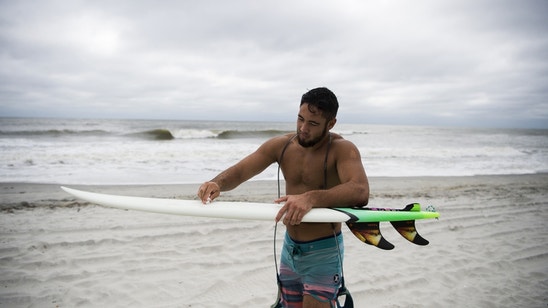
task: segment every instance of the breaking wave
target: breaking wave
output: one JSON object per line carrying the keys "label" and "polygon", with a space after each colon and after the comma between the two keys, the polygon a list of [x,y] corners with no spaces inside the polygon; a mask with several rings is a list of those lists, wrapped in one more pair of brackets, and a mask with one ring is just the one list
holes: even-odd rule
{"label": "breaking wave", "polygon": [[269,138],[287,133],[290,131],[276,130],[223,130],[179,129],[156,128],[134,132],[120,132],[101,130],[75,130],[65,129],[61,130],[57,129],[39,130],[0,131],[0,137],[5,138],[52,138],[75,137],[121,137],[136,138],[140,139],[165,141],[177,139],[234,139],[257,138]]}

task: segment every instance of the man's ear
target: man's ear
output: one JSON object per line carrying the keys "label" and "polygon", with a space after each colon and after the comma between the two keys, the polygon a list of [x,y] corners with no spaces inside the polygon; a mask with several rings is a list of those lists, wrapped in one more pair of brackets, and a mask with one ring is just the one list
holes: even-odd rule
{"label": "man's ear", "polygon": [[334,118],[328,122],[328,130],[331,130],[335,125],[337,121],[337,120],[338,119]]}

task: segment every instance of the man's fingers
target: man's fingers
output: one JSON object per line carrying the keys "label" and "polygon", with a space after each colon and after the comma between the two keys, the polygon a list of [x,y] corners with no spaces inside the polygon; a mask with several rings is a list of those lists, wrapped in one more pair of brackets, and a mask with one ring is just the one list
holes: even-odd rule
{"label": "man's fingers", "polygon": [[284,218],[284,225],[285,223],[285,219],[284,214],[286,214],[287,209],[287,205],[285,205],[281,207],[277,214],[275,221],[278,222],[283,218]]}
{"label": "man's fingers", "polygon": [[212,201],[220,195],[220,192],[218,190],[214,190],[210,192],[209,196],[207,196],[206,200],[210,202],[211,201]]}
{"label": "man's fingers", "polygon": [[293,210],[292,212],[288,211],[286,212],[284,217],[283,218],[283,223],[286,225],[296,225],[300,224],[302,218],[300,216],[299,211]]}
{"label": "man's fingers", "polygon": [[203,184],[202,185],[198,191],[198,196],[204,205],[205,204],[211,201],[220,195],[220,192],[216,183],[212,182],[207,182]]}
{"label": "man's fingers", "polygon": [[287,201],[288,200],[288,196],[284,196],[279,198],[273,201],[276,203],[282,203]]}
{"label": "man's fingers", "polygon": [[274,201],[277,203],[281,203],[286,202],[281,208],[278,213],[275,219],[277,223],[278,222],[283,219],[283,223],[286,225],[299,225],[304,217],[306,213],[293,204],[289,199],[289,196],[284,196]]}
{"label": "man's fingers", "polygon": [[295,211],[295,213],[293,215],[292,223],[293,225],[297,225],[300,224],[301,220],[301,216],[299,211]]}

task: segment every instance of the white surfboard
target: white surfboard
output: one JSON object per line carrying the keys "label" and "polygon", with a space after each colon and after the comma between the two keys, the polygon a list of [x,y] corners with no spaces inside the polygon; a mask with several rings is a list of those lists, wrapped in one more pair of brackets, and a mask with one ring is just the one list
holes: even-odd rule
{"label": "white surfboard", "polygon": [[[61,187],[65,191],[80,199],[93,203],[115,208],[177,215],[235,219],[259,220],[274,221],[282,205],[276,204],[245,202],[229,202],[215,201],[205,205],[200,200],[188,200],[124,196],[96,193]],[[389,221],[399,233],[411,242],[420,245],[427,245],[428,241],[421,237],[417,232],[415,226],[415,219],[426,219],[439,217],[439,213],[432,211],[421,211],[419,203],[412,203],[402,209],[382,208],[314,208],[305,215],[301,222],[315,223],[328,223],[345,222],[355,236],[363,242],[387,250],[395,248],[382,235],[379,228],[379,223],[383,221]]]}
{"label": "white surfboard", "polygon": [[[273,221],[282,205],[277,204],[246,202],[232,202],[214,201],[205,205],[199,200],[188,200],[157,198],[135,197],[103,194],[78,190],[65,187],[60,187],[66,192],[79,198],[95,204],[122,209],[135,210],[176,215],[233,219],[260,220]],[[347,222],[351,217],[344,213],[335,210],[324,208],[311,210],[303,219],[303,222]]]}

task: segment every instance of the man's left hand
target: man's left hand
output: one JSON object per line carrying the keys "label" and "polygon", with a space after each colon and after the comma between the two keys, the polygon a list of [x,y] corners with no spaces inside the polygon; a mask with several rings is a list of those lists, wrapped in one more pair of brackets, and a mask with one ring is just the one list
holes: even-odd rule
{"label": "man's left hand", "polygon": [[276,217],[276,223],[283,219],[283,223],[286,225],[299,225],[306,214],[312,209],[312,205],[306,197],[302,195],[287,195],[275,200],[276,203],[285,203],[278,213]]}

